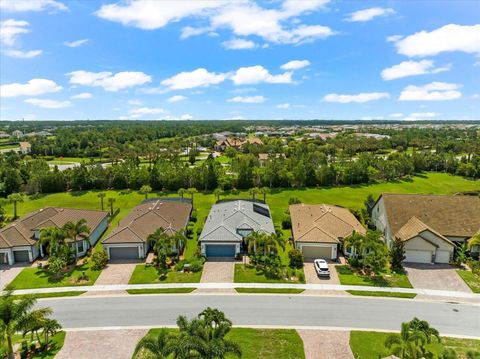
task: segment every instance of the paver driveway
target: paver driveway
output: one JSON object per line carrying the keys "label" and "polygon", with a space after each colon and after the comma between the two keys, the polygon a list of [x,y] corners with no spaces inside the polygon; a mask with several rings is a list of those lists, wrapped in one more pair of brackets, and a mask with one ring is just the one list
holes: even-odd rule
{"label": "paver driveway", "polygon": [[305,357],[307,359],[329,358],[342,359],[353,359],[354,357],[351,351],[349,343],[350,335],[350,331],[332,331],[310,330],[297,330],[304,343]]}
{"label": "paver driveway", "polygon": [[0,290],[2,289],[10,283],[22,270],[24,268],[29,265],[23,264],[15,264],[13,265],[0,265]]}
{"label": "paver driveway", "polygon": [[95,283],[95,285],[103,285],[124,284],[128,284],[128,283],[138,261],[134,262],[109,262],[107,266],[101,273]]}
{"label": "paver driveway", "polygon": [[84,359],[88,358],[103,359],[130,359],[139,340],[147,333],[147,329],[136,329],[132,330],[118,330],[106,331],[108,330],[67,332],[65,342],[63,347],[55,358],[58,359]]}
{"label": "paver driveway", "polygon": [[218,259],[206,261],[204,264],[201,280],[201,283],[232,283],[234,280],[234,270],[235,262],[234,260],[218,258]]}
{"label": "paver driveway", "polygon": [[319,278],[315,270],[313,262],[305,262],[304,267],[305,279],[307,284],[340,284],[339,278],[334,263],[329,263],[330,274],[330,278]]}
{"label": "paver driveway", "polygon": [[426,264],[406,263],[404,266],[407,272],[410,281],[414,288],[444,290],[456,291],[471,292],[470,288],[465,283],[456,272],[454,268],[447,264]]}

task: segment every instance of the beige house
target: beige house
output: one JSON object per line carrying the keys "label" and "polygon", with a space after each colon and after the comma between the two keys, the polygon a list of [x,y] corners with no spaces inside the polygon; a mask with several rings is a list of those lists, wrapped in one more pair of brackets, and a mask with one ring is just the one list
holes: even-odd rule
{"label": "beige house", "polygon": [[343,240],[354,232],[365,234],[366,230],[348,209],[332,205],[322,204],[316,205],[296,204],[289,207],[292,226],[292,231],[295,247],[302,252],[306,261],[310,261],[316,259],[330,259],[334,260],[338,258],[338,252],[341,248]]}
{"label": "beige house", "polygon": [[390,247],[395,237],[405,241],[405,261],[415,263],[447,263],[451,261],[454,254],[455,246],[466,242],[480,230],[480,199],[476,196],[421,195],[411,194],[382,194],[372,208],[371,218],[377,229],[383,233],[387,243]]}
{"label": "beige house", "polygon": [[31,144],[28,142],[19,142],[20,148],[20,152],[23,154],[30,154],[31,152]]}

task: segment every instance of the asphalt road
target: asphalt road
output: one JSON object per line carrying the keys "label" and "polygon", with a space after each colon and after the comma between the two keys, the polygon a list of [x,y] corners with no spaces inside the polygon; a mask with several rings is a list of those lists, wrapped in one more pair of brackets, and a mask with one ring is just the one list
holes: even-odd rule
{"label": "asphalt road", "polygon": [[374,298],[271,295],[154,295],[141,296],[140,295],[108,297],[97,296],[48,299],[39,301],[39,306],[50,306],[54,311],[54,316],[66,329],[129,326],[145,326],[158,327],[164,325],[174,325],[178,315],[194,316],[208,306],[223,310],[235,325],[256,325],[298,327],[313,326],[399,330],[401,322],[411,320],[414,316],[428,321],[443,334],[471,336],[480,336],[480,306],[462,304]]}

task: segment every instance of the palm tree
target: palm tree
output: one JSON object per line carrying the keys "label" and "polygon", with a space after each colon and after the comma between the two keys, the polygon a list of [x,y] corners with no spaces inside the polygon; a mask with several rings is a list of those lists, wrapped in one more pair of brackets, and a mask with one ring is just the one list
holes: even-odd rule
{"label": "palm tree", "polygon": [[168,358],[173,350],[171,337],[166,329],[161,329],[161,330],[156,337],[152,336],[145,336],[136,346],[134,354],[134,359],[139,351],[143,351],[147,352],[156,358],[161,359]]}
{"label": "palm tree", "polygon": [[168,255],[172,253],[173,242],[171,237],[166,234],[164,229],[161,227],[147,237],[147,241],[153,245],[154,252],[156,253],[161,268],[166,270],[166,262]]}
{"label": "palm tree", "polygon": [[80,219],[79,221],[75,222],[70,221],[65,224],[63,228],[66,232],[68,237],[69,237],[73,240],[75,251],[75,266],[77,265],[78,251],[77,240],[78,236],[81,236],[86,237],[90,233],[90,229],[86,224],[86,220],[84,219]]}
{"label": "palm tree", "polygon": [[480,246],[480,233],[476,233],[468,242],[468,247],[470,250],[474,247],[476,246]]}
{"label": "palm tree", "polygon": [[256,194],[260,193],[259,192],[259,189],[256,187],[251,188],[249,189],[249,193],[252,195],[252,199],[255,200],[256,198]]}
{"label": "palm tree", "polygon": [[148,198],[148,194],[152,192],[152,190],[151,186],[147,185],[143,185],[140,189],[139,192],[145,196],[145,200],[149,199]]}
{"label": "palm tree", "polygon": [[182,200],[183,199],[186,192],[187,191],[183,188],[180,188],[177,192],[180,197],[181,195]]}
{"label": "palm tree", "polygon": [[46,319],[43,325],[44,342],[44,346],[49,344],[50,337],[53,337],[62,327],[58,322],[57,320],[51,319]]}
{"label": "palm tree", "polygon": [[393,353],[394,354],[402,359],[418,359],[422,357],[422,354],[420,350],[415,344],[415,340],[420,339],[416,335],[412,335],[409,329],[409,323],[402,323],[401,327],[401,331],[400,335],[390,335],[385,341],[385,345],[388,349],[392,349]]}
{"label": "palm tree", "polygon": [[271,192],[270,188],[266,187],[263,187],[260,189],[260,193],[263,194],[263,201],[266,202],[266,198],[267,194],[270,194]]}
{"label": "palm tree", "polygon": [[110,207],[110,215],[113,216],[114,212],[113,208],[113,204],[117,201],[116,200],[115,198],[108,198],[108,204]]}
{"label": "palm tree", "polygon": [[7,293],[1,296],[0,303],[0,332],[7,344],[8,359],[14,359],[15,357],[13,346],[13,336],[18,332],[22,332],[28,329],[30,323],[36,322],[41,318],[45,318],[52,313],[52,309],[48,308],[33,309],[36,303],[36,299],[31,296],[27,296],[20,299],[16,299],[9,290]]}
{"label": "palm tree", "polygon": [[221,200],[220,199],[220,196],[224,193],[223,189],[220,188],[216,188],[213,192],[213,194],[217,197],[217,201]]}
{"label": "palm tree", "polygon": [[65,230],[61,228],[53,227],[48,227],[40,229],[40,238],[36,244],[39,246],[44,245],[48,248],[48,252],[51,256],[55,256],[57,257],[61,256],[62,251],[65,246],[65,241],[67,236]]}
{"label": "palm tree", "polygon": [[101,209],[103,212],[104,208],[104,198],[106,197],[106,193],[102,192],[101,192],[97,194],[97,197],[100,198],[101,202]]}
{"label": "palm tree", "polygon": [[249,254],[257,254],[265,241],[265,236],[267,235],[263,232],[257,231],[249,233],[244,239],[247,245]]}
{"label": "palm tree", "polygon": [[347,249],[351,248],[352,250],[351,252],[353,257],[358,257],[362,243],[364,239],[363,235],[359,233],[354,231],[350,236],[346,237],[343,244],[345,249]]}
{"label": "palm tree", "polygon": [[11,193],[7,198],[12,204],[13,202],[13,211],[14,209],[13,216],[15,220],[17,217],[17,203],[20,203],[24,202],[24,198],[25,198],[23,193]]}
{"label": "palm tree", "polygon": [[194,198],[194,194],[196,194],[198,192],[196,188],[191,188],[193,187],[186,189],[186,193],[190,195],[191,196],[192,206],[193,208]]}
{"label": "palm tree", "polygon": [[415,338],[415,344],[420,347],[420,348],[425,355],[424,344],[429,344],[434,339],[440,342],[440,337],[439,333],[436,329],[431,327],[427,321],[421,320],[415,317],[408,323],[410,331]]}

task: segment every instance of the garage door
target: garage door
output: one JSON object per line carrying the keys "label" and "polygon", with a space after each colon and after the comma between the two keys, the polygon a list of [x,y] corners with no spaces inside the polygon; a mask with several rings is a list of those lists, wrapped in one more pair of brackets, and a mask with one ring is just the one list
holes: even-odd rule
{"label": "garage door", "polygon": [[23,250],[19,251],[13,251],[13,254],[15,263],[22,262],[29,262],[30,260],[29,255],[29,251],[27,250]]}
{"label": "garage door", "polygon": [[437,250],[436,253],[435,258],[435,262],[438,263],[449,263],[450,261],[450,251],[441,250]]}
{"label": "garage door", "polygon": [[302,250],[304,257],[304,259],[310,261],[316,259],[333,259],[332,256],[332,247],[327,247],[307,246],[302,246]]}
{"label": "garage door", "polygon": [[1,252],[3,253],[0,253],[0,264],[8,264],[8,255],[9,254]]}
{"label": "garage door", "polygon": [[110,258],[111,260],[120,259],[139,259],[139,251],[137,246],[133,247],[111,247],[109,248]]}
{"label": "garage door", "polygon": [[235,245],[206,245],[206,256],[209,257],[234,257],[235,255]]}
{"label": "garage door", "polygon": [[431,263],[432,261],[432,253],[431,251],[411,250],[406,250],[405,253],[405,262],[418,263]]}

